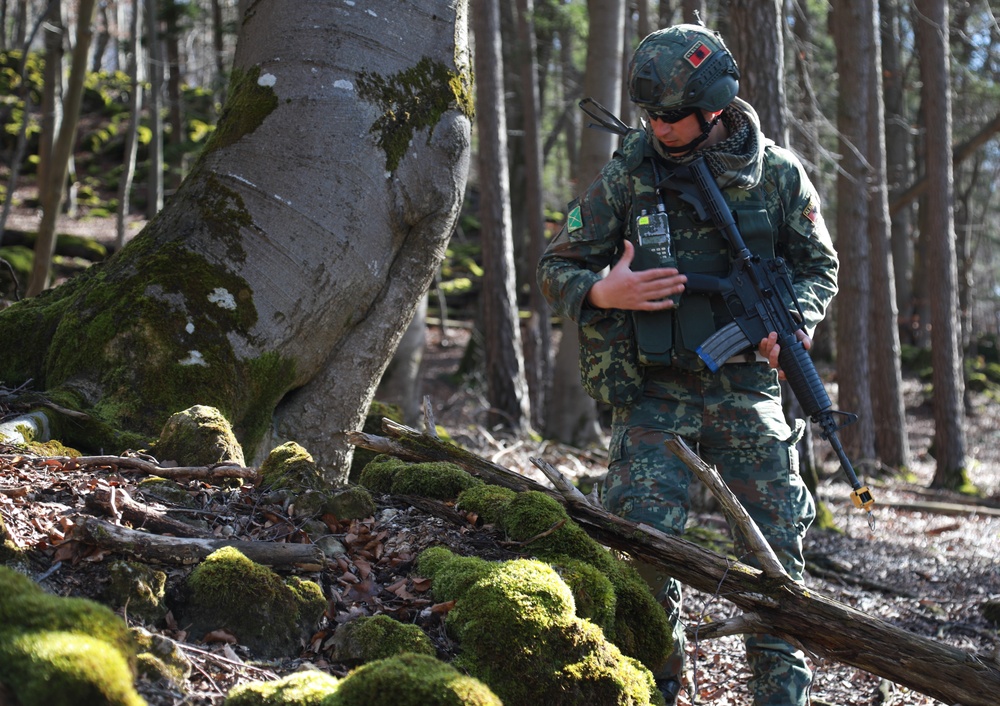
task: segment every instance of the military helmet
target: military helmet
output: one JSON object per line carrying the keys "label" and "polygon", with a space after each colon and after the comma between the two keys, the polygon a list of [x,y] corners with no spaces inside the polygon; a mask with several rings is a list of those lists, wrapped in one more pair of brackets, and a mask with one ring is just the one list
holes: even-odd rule
{"label": "military helmet", "polygon": [[740,73],[735,61],[719,34],[700,25],[680,24],[653,32],[641,41],[634,53],[629,66],[629,91],[631,100],[644,110],[659,111],[684,108],[698,108],[710,111],[722,110],[738,93]]}

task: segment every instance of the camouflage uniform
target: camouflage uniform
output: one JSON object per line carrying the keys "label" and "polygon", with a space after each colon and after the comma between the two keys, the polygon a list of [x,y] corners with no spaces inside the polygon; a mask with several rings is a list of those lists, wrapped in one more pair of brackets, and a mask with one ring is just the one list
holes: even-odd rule
{"label": "camouflage uniform", "polygon": [[[679,434],[719,471],[769,540],[783,566],[795,580],[803,580],[802,539],[816,512],[812,497],[800,477],[795,446],[803,425],[791,430],[783,415],[777,373],[750,350],[712,374],[693,351],[705,338],[732,319],[718,298],[684,292],[675,311],[648,313],[596,309],[587,302],[588,290],[620,256],[625,237],[635,242],[634,223],[639,212],[656,206],[654,185],[671,166],[648,131],[636,130],[627,135],[622,146],[581,198],[571,204],[567,225],[550,245],[537,267],[542,290],[558,315],[579,325],[582,381],[592,396],[614,407],[609,467],[602,500],[611,513],[681,535],[687,519],[692,472],[663,445],[669,434]],[[837,259],[819,209],[817,196],[800,163],[789,151],[774,146],[761,135],[753,108],[736,98],[723,114],[729,133],[739,136],[702,150],[752,252],[767,257],[779,255],[789,263],[806,330],[811,335],[836,291]],[[749,685],[755,704],[807,705],[811,674],[800,650],[775,636],[753,635],[745,640],[752,677]],[[667,192],[664,197],[680,271],[722,275],[728,273],[729,249],[711,224],[698,222],[691,206]],[[676,581],[649,575],[676,626],[674,654],[658,676],[681,675],[683,670],[683,628],[679,625],[680,591]],[[636,326],[668,332],[668,351],[659,357],[644,354],[636,344]],[[755,563],[737,538],[737,550],[744,561]]]}

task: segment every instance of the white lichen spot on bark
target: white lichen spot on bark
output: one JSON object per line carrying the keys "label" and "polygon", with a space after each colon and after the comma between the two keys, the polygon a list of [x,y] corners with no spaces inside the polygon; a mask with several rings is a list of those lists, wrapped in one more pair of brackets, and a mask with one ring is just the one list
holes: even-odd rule
{"label": "white lichen spot on bark", "polygon": [[203,355],[198,350],[190,350],[187,357],[178,361],[179,364],[186,366],[196,365],[208,367],[208,363],[204,359]]}
{"label": "white lichen spot on bark", "polygon": [[263,87],[273,87],[276,83],[276,77],[272,74],[266,73],[259,76],[257,83]]}
{"label": "white lichen spot on bark", "polygon": [[338,89],[342,89],[350,91],[353,91],[354,89],[353,83],[347,80],[343,79],[339,79],[334,83],[334,87]]}
{"label": "white lichen spot on bark", "polygon": [[233,295],[227,290],[221,287],[216,287],[208,296],[208,300],[224,309],[231,310],[235,310],[237,307],[236,301]]}
{"label": "white lichen spot on bark", "polygon": [[193,334],[195,330],[195,327],[192,321],[188,321],[186,326],[185,329],[188,334]]}

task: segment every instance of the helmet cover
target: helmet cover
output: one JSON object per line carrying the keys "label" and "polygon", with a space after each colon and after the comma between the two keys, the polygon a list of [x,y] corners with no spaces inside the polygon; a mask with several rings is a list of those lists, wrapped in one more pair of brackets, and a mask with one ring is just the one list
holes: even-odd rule
{"label": "helmet cover", "polygon": [[740,73],[735,60],[719,34],[700,25],[682,24],[655,31],[641,41],[634,53],[629,65],[629,91],[631,100],[641,108],[653,111],[659,111],[690,107],[713,111],[722,110],[738,93]]}

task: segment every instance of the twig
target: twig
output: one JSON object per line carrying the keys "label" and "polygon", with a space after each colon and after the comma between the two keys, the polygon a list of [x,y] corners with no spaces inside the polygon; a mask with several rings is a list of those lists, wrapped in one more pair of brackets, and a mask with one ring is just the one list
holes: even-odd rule
{"label": "twig", "polygon": [[684,462],[709,489],[718,500],[730,519],[740,530],[748,547],[757,558],[765,575],[774,578],[791,579],[778,560],[774,552],[749,514],[725,483],[721,476],[715,468],[707,464],[690,449],[680,437],[674,436],[665,443],[669,449]]}
{"label": "twig", "polygon": [[[568,501],[574,503],[581,503],[587,505],[594,505],[590,499],[582,493],[579,489],[566,479],[560,471],[547,462],[539,458],[529,457],[529,459],[546,477],[553,485],[564,497]],[[597,502],[596,506],[601,506]]]}

